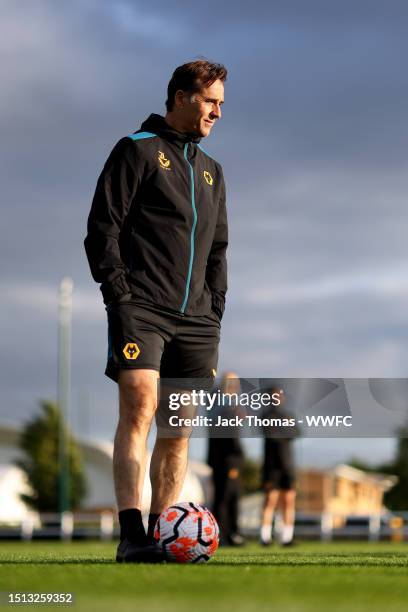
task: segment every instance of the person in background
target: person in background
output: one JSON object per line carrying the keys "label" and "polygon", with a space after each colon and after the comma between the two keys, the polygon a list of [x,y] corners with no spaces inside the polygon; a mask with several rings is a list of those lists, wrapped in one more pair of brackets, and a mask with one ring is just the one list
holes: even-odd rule
{"label": "person in background", "polygon": [[[295,487],[295,467],[293,447],[293,438],[297,433],[297,428],[291,428],[290,438],[272,437],[277,434],[277,429],[272,427],[264,430],[265,435],[264,444],[264,459],[262,473],[262,483],[264,495],[260,533],[260,543],[265,546],[272,544],[272,527],[274,515],[278,507],[281,512],[282,520],[280,528],[280,543],[284,546],[289,546],[293,544],[296,494]],[[283,390],[271,389],[270,394],[278,392],[280,397],[280,405],[276,407],[270,407],[264,416],[271,418],[275,417],[290,418],[289,414],[283,410],[286,399]],[[279,433],[283,433],[282,428],[279,428]]]}
{"label": "person in background", "polygon": [[[240,546],[246,542],[238,530],[239,501],[241,494],[241,471],[244,458],[244,454],[239,437],[239,427],[225,426],[214,428],[209,438],[208,457],[208,463],[213,470],[214,501],[212,510],[220,528],[220,541],[221,545]],[[226,372],[221,379],[220,391],[223,393],[240,394],[240,384],[238,376],[233,372]],[[227,418],[235,417],[238,413],[237,404],[224,402],[222,405],[218,405],[212,413],[212,418],[220,416]]]}

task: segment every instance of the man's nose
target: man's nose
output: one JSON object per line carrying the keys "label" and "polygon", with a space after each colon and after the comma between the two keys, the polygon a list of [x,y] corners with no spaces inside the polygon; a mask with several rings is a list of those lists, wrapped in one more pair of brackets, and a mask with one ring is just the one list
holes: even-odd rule
{"label": "man's nose", "polygon": [[216,103],[214,103],[213,108],[211,113],[212,117],[219,119],[220,119],[222,114],[221,112],[221,108],[220,104]]}

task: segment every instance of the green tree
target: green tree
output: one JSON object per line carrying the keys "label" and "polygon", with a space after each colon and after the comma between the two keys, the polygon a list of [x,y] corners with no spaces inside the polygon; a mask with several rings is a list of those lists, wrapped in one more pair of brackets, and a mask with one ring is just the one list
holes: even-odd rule
{"label": "green tree", "polygon": [[[60,475],[59,452],[59,439],[61,414],[57,404],[43,400],[41,404],[42,413],[27,423],[22,433],[20,441],[20,448],[24,454],[24,458],[15,462],[26,474],[33,493],[29,495],[21,495],[22,500],[37,511],[44,512],[57,512],[59,508],[59,483]],[[65,434],[67,458],[68,488],[67,500],[69,509],[74,509],[78,508],[86,492],[86,485],[80,450],[70,431],[65,426]]]}
{"label": "green tree", "polygon": [[398,476],[398,482],[390,490],[386,492],[384,499],[385,505],[391,510],[397,511],[400,510],[408,510],[408,426],[399,430],[399,435],[396,454],[394,461],[390,464],[386,466],[382,466],[385,472]]}

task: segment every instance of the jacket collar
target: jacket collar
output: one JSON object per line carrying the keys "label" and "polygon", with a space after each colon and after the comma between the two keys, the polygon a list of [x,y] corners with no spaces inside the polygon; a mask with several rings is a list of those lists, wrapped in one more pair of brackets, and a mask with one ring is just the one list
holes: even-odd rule
{"label": "jacket collar", "polygon": [[188,142],[198,143],[202,139],[195,135],[187,133],[179,132],[170,126],[161,115],[152,113],[141,125],[141,130],[151,132],[168,141],[176,143],[182,146]]}

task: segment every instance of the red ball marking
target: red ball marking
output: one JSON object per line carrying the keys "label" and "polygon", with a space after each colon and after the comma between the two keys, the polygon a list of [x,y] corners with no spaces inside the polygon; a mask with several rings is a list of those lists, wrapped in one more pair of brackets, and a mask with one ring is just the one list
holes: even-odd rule
{"label": "red ball marking", "polygon": [[215,538],[210,545],[207,550],[207,553],[210,557],[218,548],[218,540],[219,539]]}
{"label": "red ball marking", "polygon": [[185,537],[179,537],[175,542],[170,545],[170,551],[173,556],[179,561],[183,561],[188,560],[189,556],[191,556],[191,548],[197,545],[197,541],[191,538]]}

